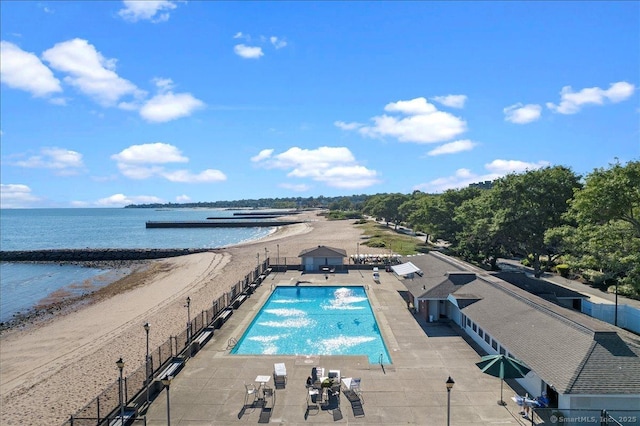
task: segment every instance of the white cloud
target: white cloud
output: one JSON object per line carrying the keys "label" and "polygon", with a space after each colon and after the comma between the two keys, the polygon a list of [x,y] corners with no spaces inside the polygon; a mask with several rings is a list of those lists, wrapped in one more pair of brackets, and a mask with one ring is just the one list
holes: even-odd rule
{"label": "white cloud", "polygon": [[295,192],[303,192],[307,191],[311,188],[309,185],[305,184],[295,184],[283,183],[278,186],[287,189],[288,189]]}
{"label": "white cloud", "polygon": [[43,64],[35,54],[24,51],[14,44],[6,41],[0,41],[0,80],[9,87],[26,91],[37,97],[43,97],[63,91],[59,81],[48,67]]}
{"label": "white cloud", "polygon": [[445,154],[451,154],[466,151],[472,150],[477,144],[477,143],[467,139],[463,140],[460,140],[444,144],[428,152],[427,155],[431,156],[435,156]]}
{"label": "white cloud", "polygon": [[164,0],[123,0],[124,8],[117,13],[124,19],[131,22],[136,22],[140,20],[148,20],[154,23],[163,22],[167,21],[169,18],[169,12],[177,7],[175,2]]}
{"label": "white cloud", "polygon": [[427,143],[436,143],[452,139],[467,130],[465,121],[449,113],[438,110],[423,97],[419,97],[411,100],[394,102],[387,104],[384,109],[388,112],[399,113],[405,115],[404,117],[391,116],[386,114],[371,118],[375,125],[371,126],[365,125],[358,127],[356,123],[347,123],[340,121],[333,123],[340,127],[346,129],[357,129],[362,135],[374,138],[390,136],[404,142]]}
{"label": "white cloud", "polygon": [[191,201],[191,198],[187,195],[183,194],[176,197],[176,202],[181,203],[187,203]]}
{"label": "white cloud", "polygon": [[270,158],[274,151],[274,149],[264,149],[257,155],[253,157],[251,157],[251,161],[254,162],[259,162],[267,159]]}
{"label": "white cloud", "polygon": [[72,40],[58,43],[43,53],[43,57],[53,69],[70,74],[63,80],[68,84],[72,85],[104,106],[114,106],[121,97],[128,95],[132,95],[138,98],[144,96],[144,92],[140,90],[132,83],[118,76],[115,70],[116,59],[105,59],[100,52],[86,40],[77,38]]}
{"label": "white cloud", "polygon": [[239,44],[234,46],[234,50],[235,54],[243,58],[248,59],[257,59],[264,55],[261,47],[255,46],[247,46],[243,44]]}
{"label": "white cloud", "polygon": [[485,164],[485,168],[491,172],[503,175],[514,173],[521,173],[530,170],[534,170],[551,165],[546,161],[540,161],[536,163],[527,162],[516,160],[509,160],[495,159],[491,163]]}
{"label": "white cloud", "polygon": [[149,164],[180,163],[185,163],[189,161],[187,157],[184,157],[178,148],[169,144],[159,142],[139,145],[133,145],[116,154],[112,155],[111,158],[121,163],[138,164]]}
{"label": "white cloud", "polygon": [[238,32],[232,37],[235,39],[244,38],[244,36],[242,32]]}
{"label": "white cloud", "polygon": [[560,104],[556,105],[550,102],[545,105],[554,112],[564,114],[574,114],[580,111],[583,105],[602,105],[607,101],[614,103],[624,101],[633,95],[635,91],[635,85],[622,81],[610,84],[609,89],[602,89],[598,87],[585,88],[575,93],[570,86],[563,87],[560,93],[561,97]]}
{"label": "white cloud", "polygon": [[436,112],[437,108],[433,104],[429,104],[425,97],[421,97],[406,101],[400,101],[388,103],[385,107],[385,111],[394,112],[398,112],[410,115],[430,114]]}
{"label": "white cloud", "polygon": [[158,94],[146,102],[140,110],[140,115],[146,120],[152,122],[165,122],[191,115],[195,111],[204,107],[206,104],[189,93],[181,93],[175,94],[171,92]]}
{"label": "white cloud", "polygon": [[539,119],[541,115],[542,107],[536,104],[531,104],[523,105],[522,103],[518,103],[502,109],[505,115],[505,120],[517,124],[524,124],[529,123],[535,121]]}
{"label": "white cloud", "polygon": [[348,123],[341,121],[335,121],[334,124],[337,127],[343,130],[354,130],[359,128],[363,126],[363,124],[355,122],[349,123]]}
{"label": "white cloud", "polygon": [[151,144],[133,145],[123,150],[119,153],[111,156],[111,159],[115,160],[120,171],[125,177],[138,180],[156,177],[160,177],[172,182],[187,183],[196,183],[217,182],[226,180],[226,176],[220,170],[208,169],[196,174],[186,170],[167,170],[165,166],[170,163],[185,163],[189,161],[188,157],[183,156],[180,150],[176,147],[172,145],[164,143],[149,143]]}
{"label": "white cloud", "polygon": [[287,46],[287,42],[285,40],[279,39],[279,38],[275,36],[271,36],[269,39],[271,43],[275,48],[275,49],[279,49],[283,48]]}
{"label": "white cloud", "polygon": [[200,173],[194,174],[186,170],[180,170],[169,172],[163,172],[162,175],[168,180],[172,182],[189,183],[199,183],[216,182],[225,181],[227,178],[225,174],[218,170],[208,169]]}
{"label": "white cloud", "polygon": [[30,206],[39,201],[40,199],[32,194],[29,186],[21,184],[0,184],[0,206],[3,208],[22,208]]}
{"label": "white cloud", "polygon": [[467,95],[448,95],[444,96],[437,96],[433,97],[433,100],[442,104],[443,105],[454,108],[463,108],[467,99]]}
{"label": "white cloud", "polygon": [[103,207],[121,207],[132,204],[138,204],[161,203],[165,202],[161,198],[154,196],[140,195],[142,196],[129,196],[122,194],[115,194],[108,197],[100,199],[95,202],[95,205]]}
{"label": "white cloud", "polygon": [[497,159],[484,165],[486,172],[482,174],[477,174],[466,168],[457,169],[453,176],[443,177],[421,184],[414,186],[413,190],[418,190],[430,193],[438,193],[450,189],[464,188],[473,183],[496,180],[510,173],[521,173],[529,170],[533,170],[548,166],[550,162],[542,161],[535,163],[524,162],[517,160],[507,160]]}
{"label": "white cloud", "polygon": [[294,147],[280,154],[273,155],[273,150],[264,150],[251,160],[268,169],[290,170],[286,175],[291,178],[309,179],[324,183],[330,187],[354,189],[367,187],[379,182],[376,171],[368,169],[358,163],[349,149],[345,147],[329,147],[325,146],[315,149],[305,149]]}
{"label": "white cloud", "polygon": [[24,160],[17,161],[9,164],[21,167],[30,168],[43,168],[56,170],[56,174],[63,175],[73,175],[77,174],[84,169],[82,154],[74,151],[55,147],[41,149],[37,155],[33,155]]}

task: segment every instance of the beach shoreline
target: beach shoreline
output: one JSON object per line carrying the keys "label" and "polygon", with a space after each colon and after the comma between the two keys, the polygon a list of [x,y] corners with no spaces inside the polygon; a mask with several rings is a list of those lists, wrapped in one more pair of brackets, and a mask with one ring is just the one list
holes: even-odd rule
{"label": "beach shoreline", "polygon": [[193,315],[210,308],[211,303],[256,267],[257,260],[265,257],[297,258],[302,250],[322,245],[345,249],[349,253],[355,253],[362,232],[349,221],[329,221],[309,211],[308,222],[280,227],[274,232],[261,239],[190,255],[151,261],[149,266],[105,287],[105,294],[89,303],[72,306],[42,321],[36,321],[27,327],[9,330],[0,337],[0,362],[3,367],[0,371],[0,423],[4,425],[25,424],[60,424],[88,403],[118,378],[115,360],[121,357],[125,360],[125,376],[144,364],[145,331],[141,325],[150,322],[149,348],[156,348],[173,336],[183,332],[186,321],[185,299],[189,296]]}

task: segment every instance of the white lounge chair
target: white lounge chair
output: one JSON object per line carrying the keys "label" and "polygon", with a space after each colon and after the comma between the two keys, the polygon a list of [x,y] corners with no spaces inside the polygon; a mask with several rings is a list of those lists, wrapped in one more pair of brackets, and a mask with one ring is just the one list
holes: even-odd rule
{"label": "white lounge chair", "polygon": [[280,389],[285,388],[287,379],[287,374],[286,367],[285,363],[274,363],[274,384],[276,389]]}
{"label": "white lounge chair", "polygon": [[251,401],[251,405],[253,406],[257,400],[258,396],[258,389],[252,384],[248,384],[244,384],[246,390],[245,395],[245,399],[244,404],[245,408],[252,397],[254,399]]}

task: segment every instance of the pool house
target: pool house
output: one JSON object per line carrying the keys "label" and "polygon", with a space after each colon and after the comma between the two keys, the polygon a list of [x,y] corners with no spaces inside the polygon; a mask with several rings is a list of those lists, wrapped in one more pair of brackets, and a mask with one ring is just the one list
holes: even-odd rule
{"label": "pool house", "polygon": [[408,291],[408,301],[415,306],[416,314],[428,321],[453,321],[488,354],[505,354],[523,361],[533,370],[517,382],[533,397],[547,391],[553,406],[561,410],[640,410],[640,337],[624,330],[588,316],[571,308],[571,303],[546,300],[499,278],[495,275],[433,252],[426,255],[414,256],[404,260],[409,260],[424,272],[423,276],[399,277]]}

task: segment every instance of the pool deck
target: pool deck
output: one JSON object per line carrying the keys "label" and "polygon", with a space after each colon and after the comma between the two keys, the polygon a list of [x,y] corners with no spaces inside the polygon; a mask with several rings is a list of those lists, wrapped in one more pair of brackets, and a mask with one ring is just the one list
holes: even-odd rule
{"label": "pool deck", "polygon": [[[505,408],[497,404],[500,394],[500,379],[483,374],[475,364],[481,357],[459,333],[455,326],[444,323],[429,324],[417,319],[407,308],[406,303],[399,292],[407,290],[394,274],[381,271],[379,284],[373,281],[372,271],[355,271],[347,273],[327,274],[302,274],[297,271],[270,274],[255,293],[251,295],[195,356],[189,359],[182,371],[171,381],[170,396],[171,426],[232,425],[241,423],[314,424],[447,425],[447,394],[445,383],[449,375],[456,381],[450,395],[450,415],[452,425],[528,424],[518,414],[519,409],[510,399],[514,392],[505,381],[503,397],[508,404]],[[369,364],[366,356],[330,356],[230,355],[229,339],[239,339],[270,294],[274,285],[294,285],[299,281],[308,281],[300,285],[364,285],[392,361],[390,365]],[[353,404],[341,392],[339,405],[308,410],[306,380],[314,366],[340,370],[342,377],[361,377],[362,407]],[[273,375],[274,363],[285,362],[288,377],[286,387],[275,391],[275,402],[271,411],[256,407],[244,407],[245,383],[254,384],[257,375]],[[167,425],[167,395],[163,390],[151,404],[146,414],[148,426]],[[272,376],[269,386],[274,387]]]}

